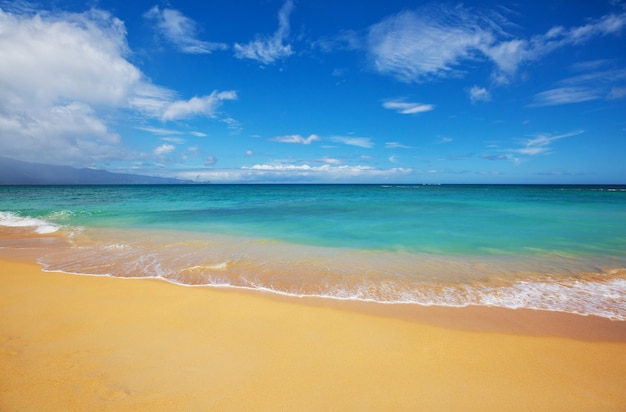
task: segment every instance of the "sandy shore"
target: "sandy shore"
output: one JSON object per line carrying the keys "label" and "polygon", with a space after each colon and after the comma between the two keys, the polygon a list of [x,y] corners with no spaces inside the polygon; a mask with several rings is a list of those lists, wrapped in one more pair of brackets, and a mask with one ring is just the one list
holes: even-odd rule
{"label": "sandy shore", "polygon": [[569,315],[485,308],[461,309],[410,308],[273,298],[259,294],[204,288],[188,288],[157,281],[102,278],[42,272],[36,264],[0,260],[0,411],[182,410],[290,410],[376,410],[451,410],[626,411],[626,323]]}

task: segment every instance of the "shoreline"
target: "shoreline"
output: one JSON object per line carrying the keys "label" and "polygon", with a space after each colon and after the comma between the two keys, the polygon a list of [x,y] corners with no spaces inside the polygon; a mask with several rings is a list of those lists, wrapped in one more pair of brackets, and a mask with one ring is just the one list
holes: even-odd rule
{"label": "shoreline", "polygon": [[8,410],[321,410],[625,410],[626,394],[622,383],[626,377],[626,322],[556,313],[492,308],[416,308],[305,298],[289,298],[244,291],[180,287],[153,279],[124,279],[45,272],[36,264],[0,259],[0,363],[5,371],[0,378],[0,409]]}

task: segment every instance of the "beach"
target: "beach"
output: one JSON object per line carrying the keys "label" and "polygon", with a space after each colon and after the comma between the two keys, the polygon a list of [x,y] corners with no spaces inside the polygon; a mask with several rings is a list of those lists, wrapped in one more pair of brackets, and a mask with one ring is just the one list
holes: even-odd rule
{"label": "beach", "polygon": [[453,410],[616,411],[626,409],[626,323],[600,318],[540,311],[491,308],[429,308],[416,305],[387,305],[282,297],[263,293],[204,287],[186,287],[152,279],[122,279],[43,272],[37,264],[3,259],[0,263],[0,399],[1,411],[56,410]]}

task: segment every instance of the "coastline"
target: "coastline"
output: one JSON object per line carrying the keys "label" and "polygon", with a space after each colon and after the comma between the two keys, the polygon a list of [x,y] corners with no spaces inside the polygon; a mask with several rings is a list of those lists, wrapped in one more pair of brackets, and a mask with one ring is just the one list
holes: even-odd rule
{"label": "coastline", "polygon": [[5,371],[0,378],[0,410],[22,410],[422,410],[624,410],[626,405],[623,382],[626,377],[626,323],[566,314],[484,308],[417,308],[282,298],[242,291],[183,287],[152,279],[121,279],[43,272],[38,265],[2,259],[0,263],[0,363]]}

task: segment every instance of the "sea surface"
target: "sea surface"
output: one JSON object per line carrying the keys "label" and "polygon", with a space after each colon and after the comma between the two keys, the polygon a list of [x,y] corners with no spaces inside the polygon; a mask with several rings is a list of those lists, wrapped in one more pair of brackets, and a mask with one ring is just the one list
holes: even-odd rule
{"label": "sea surface", "polygon": [[0,186],[0,251],[4,256],[25,251],[33,253],[46,270],[91,275],[159,278],[182,285],[247,288],[289,295],[425,305],[456,306],[479,305],[559,311],[626,320],[626,186],[462,185],[151,185],[139,186]]}

